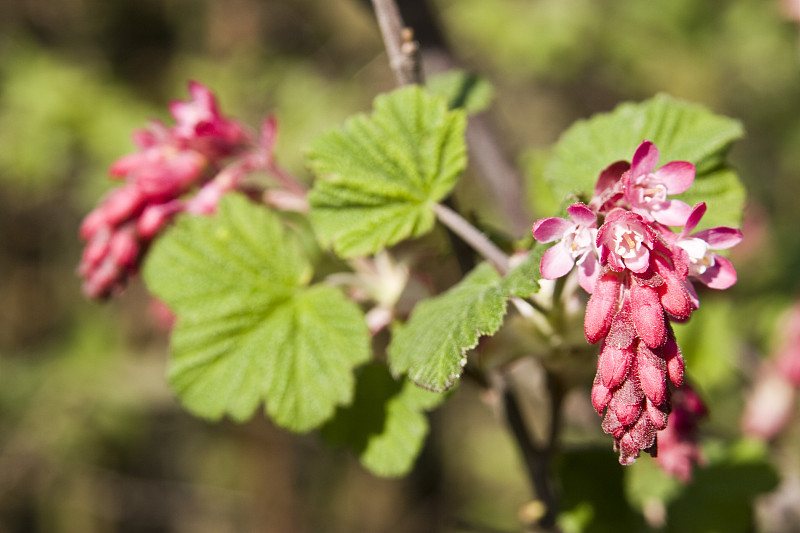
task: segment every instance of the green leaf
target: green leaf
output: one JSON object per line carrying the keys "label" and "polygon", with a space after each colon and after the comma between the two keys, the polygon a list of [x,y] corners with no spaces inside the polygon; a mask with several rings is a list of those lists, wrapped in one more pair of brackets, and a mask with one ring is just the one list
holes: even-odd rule
{"label": "green leaf", "polygon": [[397,330],[388,349],[390,367],[395,375],[406,373],[409,379],[421,386],[434,391],[443,391],[451,387],[459,376],[466,362],[466,351],[477,345],[480,336],[493,334],[500,328],[505,314],[508,294],[502,280],[489,264],[483,263],[477,267],[457,285],[441,295],[419,303],[414,309],[408,322]]}
{"label": "green leaf", "polygon": [[703,468],[695,469],[693,480],[680,495],[668,505],[666,531],[672,533],[686,532],[709,533],[723,532],[730,533],[742,533],[756,530],[754,517],[755,511],[753,502],[761,495],[775,489],[781,479],[764,454],[739,457],[736,449],[742,447],[742,443],[737,443],[718,458],[711,458],[709,465]]}
{"label": "green leaf", "polygon": [[[712,179],[702,200],[712,204],[721,202],[727,204],[727,216],[714,215],[726,225],[739,225],[743,203],[742,189],[734,173],[726,170],[724,179],[719,172],[725,154],[732,142],[743,135],[743,128],[738,121],[712,113],[702,106],[678,100],[665,95],[659,95],[642,103],[628,103],[620,105],[613,112],[596,115],[588,120],[578,122],[564,133],[554,148],[552,156],[545,170],[545,176],[557,198],[564,198],[577,193],[590,194],[601,171],[613,162],[620,160],[630,161],[638,145],[645,139],[652,141],[660,150],[660,166],[675,159],[693,162],[697,168],[697,177],[692,189],[703,190],[703,179]],[[715,195],[725,199],[714,200]]]}
{"label": "green leaf", "polygon": [[547,246],[535,245],[524,259],[510,271],[503,281],[503,286],[510,296],[522,298],[526,298],[538,292],[539,288],[538,280],[542,278],[539,267],[542,256],[547,248]]}
{"label": "green leaf", "polygon": [[337,405],[351,401],[354,382],[351,369],[369,358],[369,336],[361,310],[334,288],[323,286],[304,287],[311,273],[295,242],[285,233],[277,216],[237,195],[224,197],[214,218],[185,216],[153,246],[143,273],[150,289],[173,309],[179,317],[171,339],[173,355],[169,367],[169,381],[187,409],[199,416],[216,420],[226,414],[237,420],[248,419],[263,400],[267,412],[278,425],[297,431],[311,430],[332,416]]}
{"label": "green leaf", "polygon": [[462,111],[449,111],[443,99],[429,94],[413,85],[376,98],[372,115],[358,115],[348,120],[343,128],[320,135],[311,145],[309,163],[318,178],[309,196],[312,222],[319,238],[325,245],[330,244],[339,255],[346,257],[371,254],[407,238],[419,236],[429,231],[435,222],[431,206],[449,194],[466,165],[466,151],[464,139],[465,117]]}
{"label": "green leaf", "polygon": [[322,435],[332,445],[348,445],[357,453],[363,465],[377,475],[391,477],[404,475],[411,469],[428,432],[428,422],[423,412],[438,405],[447,396],[422,389],[407,380],[395,381],[386,367],[378,364],[371,364],[362,368],[359,374],[353,403],[338,410],[336,416],[323,427]]}
{"label": "green leaf", "polygon": [[662,506],[678,497],[684,488],[684,484],[678,478],[667,473],[649,456],[642,456],[632,465],[624,469],[624,483],[626,499],[636,509],[643,511],[655,503]]}
{"label": "green leaf", "polygon": [[626,473],[626,469],[620,468],[617,457],[607,448],[589,448],[567,449],[560,456],[556,464],[558,478],[561,486],[561,502],[558,523],[560,529],[566,533],[579,532],[606,533],[614,533],[622,531],[646,531],[643,518],[624,499],[623,477]]}
{"label": "green leaf", "polygon": [[737,174],[729,169],[723,168],[707,174],[700,179],[696,179],[691,188],[684,193],[675,197],[691,205],[705,201],[708,208],[697,229],[701,229],[722,226],[741,226],[742,212],[746,199],[746,191]]}
{"label": "green leaf", "polygon": [[462,109],[470,114],[478,113],[489,108],[493,97],[493,89],[490,83],[476,74],[457,69],[445,72],[430,78],[425,85],[430,93],[443,96],[451,109]]}
{"label": "green leaf", "polygon": [[[735,359],[731,354],[738,354],[743,346],[741,318],[734,313],[736,304],[729,299],[716,295],[706,294],[698,310],[693,314],[692,319],[682,324],[676,324],[674,328],[677,339],[686,360],[686,365],[694,383],[701,391],[714,392],[729,386],[735,382],[739,369]],[[721,409],[728,407],[720,405]]]}

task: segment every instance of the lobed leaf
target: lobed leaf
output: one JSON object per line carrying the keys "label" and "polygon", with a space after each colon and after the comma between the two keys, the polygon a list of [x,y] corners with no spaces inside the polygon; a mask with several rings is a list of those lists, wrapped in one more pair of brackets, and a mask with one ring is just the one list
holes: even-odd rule
{"label": "lobed leaf", "polygon": [[411,469],[428,432],[428,423],[424,412],[436,406],[444,399],[445,395],[425,390],[404,379],[396,382],[384,365],[370,364],[360,369],[353,403],[338,410],[336,416],[323,427],[322,435],[332,445],[348,445],[358,454],[363,465],[377,475],[392,477],[404,475]]}
{"label": "lobed leaf", "polygon": [[487,80],[473,73],[469,73],[463,70],[455,69],[436,75],[427,80],[426,89],[431,93],[443,96],[451,109],[463,109],[469,114],[479,113],[489,108],[493,97],[493,88]]}
{"label": "lobed leaf", "polygon": [[311,430],[332,416],[337,405],[351,401],[354,382],[352,369],[369,358],[369,335],[360,309],[335,289],[325,286],[305,287],[311,271],[295,242],[285,233],[277,216],[238,195],[228,195],[221,201],[218,214],[214,218],[185,216],[152,247],[143,274],[150,289],[178,315],[171,341],[173,354],[168,369],[169,381],[187,409],[199,416],[216,420],[227,414],[238,421],[250,417],[261,402],[266,402],[266,411],[278,425],[297,431]]}
{"label": "lobed leaf", "polygon": [[489,264],[483,263],[477,267],[457,285],[439,296],[420,302],[414,309],[408,322],[394,333],[388,352],[390,367],[395,375],[406,374],[409,379],[418,385],[434,391],[444,391],[451,387],[460,375],[466,362],[466,351],[477,345],[480,336],[494,334],[500,327],[506,311],[507,293],[500,277]]}
{"label": "lobed leaf", "polygon": [[312,223],[321,242],[332,246],[339,255],[346,257],[371,254],[407,238],[419,236],[433,228],[434,218],[431,206],[449,194],[466,165],[466,151],[464,139],[465,117],[462,111],[449,111],[443,98],[428,94],[421,87],[411,86],[375,98],[373,114],[351,117],[342,128],[322,135],[313,141],[310,149],[309,163],[318,178],[309,196]]}
{"label": "lobed leaf", "polygon": [[743,207],[746,201],[746,191],[737,174],[733,170],[722,168],[704,175],[702,179],[697,179],[685,193],[674,197],[692,205],[705,201],[708,208],[697,229],[701,229],[722,226],[740,226]]}
{"label": "lobed leaf", "polygon": [[513,267],[503,281],[503,285],[509,296],[523,298],[527,298],[538,292],[539,288],[538,280],[542,278],[539,267],[542,256],[549,246],[535,245],[520,263]]}

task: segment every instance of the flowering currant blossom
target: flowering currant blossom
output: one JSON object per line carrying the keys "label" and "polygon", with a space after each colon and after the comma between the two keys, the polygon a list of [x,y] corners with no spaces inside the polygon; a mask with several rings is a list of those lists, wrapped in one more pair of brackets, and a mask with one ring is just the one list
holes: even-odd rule
{"label": "flowering currant blossom", "polygon": [[[594,261],[592,282],[582,285],[591,295],[587,304],[584,325],[586,340],[600,345],[597,371],[592,390],[592,404],[603,420],[602,429],[612,436],[622,464],[631,464],[643,450],[655,455],[657,451],[657,437],[671,424],[672,392],[682,386],[684,377],[684,360],[671,326],[671,321],[686,321],[699,304],[690,280],[696,279],[712,288],[724,289],[736,282],[736,274],[730,261],[709,250],[730,248],[741,240],[741,232],[732,228],[715,228],[692,233],[706,209],[705,203],[692,208],[683,202],[668,198],[668,194],[683,193],[694,182],[695,166],[685,161],[670,162],[656,170],[660,152],[650,141],[643,141],[636,150],[631,163],[617,161],[601,172],[589,203],[570,206],[571,221],[554,218],[538,220],[533,227],[533,236],[541,242],[559,241],[544,254],[540,267],[543,277],[550,279],[566,275],[576,263],[581,266],[591,257]],[[697,459],[697,453],[674,453],[663,465],[681,478],[687,478],[687,461]],[[663,436],[668,449],[692,451],[691,442],[678,446],[687,432],[675,428]],[[594,247],[584,243],[588,234],[595,234]],[[669,226],[685,226],[676,234]]]}
{"label": "flowering currant blossom", "polygon": [[694,207],[683,229],[678,235],[675,244],[686,252],[689,257],[689,276],[714,289],[727,289],[736,283],[737,279],[736,271],[728,259],[712,251],[731,248],[741,241],[742,235],[740,230],[728,227],[717,227],[704,230],[688,235],[697,225],[707,209],[705,203],[701,202]]}
{"label": "flowering currant blossom", "polygon": [[[220,112],[213,94],[201,84],[192,81],[189,85],[191,101],[171,103],[170,110],[176,124],[170,128],[157,121],[134,134],[133,139],[139,150],[115,161],[109,171],[113,178],[124,179],[124,185],[112,191],[99,206],[87,215],[80,228],[80,236],[87,243],[77,272],[84,278],[83,291],[88,297],[103,299],[123,290],[129,276],[137,271],[144,253],[152,240],[177,213],[207,214],[213,212],[222,195],[241,186],[242,178],[251,171],[261,168],[272,172],[276,169],[272,155],[275,125],[274,119],[268,117],[261,131],[261,138],[257,139],[238,122],[225,118]],[[198,189],[198,193],[191,197],[190,192]]]}
{"label": "flowering currant blossom", "polygon": [[535,223],[532,230],[534,238],[541,242],[560,241],[545,252],[540,265],[540,269],[543,279],[555,279],[566,275],[577,263],[579,267],[579,283],[587,292],[591,293],[599,271],[599,266],[595,242],[597,231],[597,216],[585,205],[581,203],[576,203],[567,208],[570,220],[554,217],[542,219]]}
{"label": "flowering currant blossom", "polygon": [[631,211],[640,215],[647,221],[655,221],[670,226],[678,226],[684,223],[691,209],[689,205],[681,201],[667,198],[667,194],[678,194],[686,191],[694,181],[695,169],[693,164],[683,161],[675,161],[668,163],[655,171],[659,156],[659,151],[650,141],[644,141],[637,149],[633,157],[630,170],[622,177],[622,189],[626,200],[630,206]]}

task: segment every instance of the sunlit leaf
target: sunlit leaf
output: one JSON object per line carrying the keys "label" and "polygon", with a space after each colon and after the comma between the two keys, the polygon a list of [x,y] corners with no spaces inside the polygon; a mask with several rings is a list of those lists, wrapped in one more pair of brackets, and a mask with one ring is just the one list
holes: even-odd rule
{"label": "sunlit leaf", "polygon": [[373,253],[404,239],[421,235],[432,229],[434,217],[431,207],[451,191],[466,164],[464,139],[465,117],[462,111],[448,111],[445,101],[415,86],[403,88],[375,99],[373,114],[352,117],[343,128],[323,134],[312,143],[309,156],[310,165],[318,178],[309,196],[312,222],[321,241],[332,246],[338,254],[347,257]]}
{"label": "sunlit leaf", "polygon": [[396,330],[388,350],[390,365],[394,374],[407,374],[408,378],[419,385],[434,391],[443,391],[452,386],[460,375],[465,364],[467,351],[477,345],[480,336],[493,334],[500,328],[506,309],[507,293],[500,277],[489,264],[483,263],[477,267],[460,283],[443,294],[420,303],[415,307],[408,322]]}
{"label": "sunlit leaf", "polygon": [[475,74],[459,70],[451,70],[427,79],[426,87],[429,92],[443,96],[451,109],[462,109],[471,114],[486,110],[491,104],[494,90],[488,81]]}
{"label": "sunlit leaf", "polygon": [[394,477],[406,474],[412,467],[428,432],[428,423],[424,412],[438,405],[447,395],[425,390],[404,379],[398,381],[393,378],[386,367],[378,364],[372,364],[362,368],[358,378],[354,400],[351,405],[339,409],[335,417],[323,427],[323,437],[333,445],[348,445],[357,453],[363,465],[377,475]]}
{"label": "sunlit leaf", "polygon": [[539,268],[541,257],[548,246],[536,245],[525,258],[510,271],[503,281],[503,285],[508,292],[508,295],[523,298],[529,297],[539,291],[539,287],[538,280],[542,278]]}
{"label": "sunlit leaf", "polygon": [[757,497],[774,489],[780,480],[778,474],[765,456],[763,451],[759,454],[750,450],[741,455],[742,449],[750,447],[745,443],[739,443],[726,449],[721,457],[711,457],[707,467],[695,469],[692,482],[685,489],[667,508],[667,522],[665,530],[671,533],[690,531],[700,533],[724,532],[729,533],[742,533],[756,530],[753,503]]}
{"label": "sunlit leaf", "polygon": [[627,471],[620,468],[617,458],[608,447],[604,449],[590,448],[569,449],[565,451],[558,462],[558,474],[561,481],[561,508],[558,520],[559,528],[566,532],[614,533],[621,531],[644,531],[643,517],[630,507],[623,496],[623,478]]}
{"label": "sunlit leaf", "polygon": [[361,310],[335,289],[325,286],[305,287],[311,271],[293,240],[285,233],[278,218],[267,210],[254,205],[236,194],[222,200],[218,213],[214,218],[185,216],[153,247],[144,272],[149,288],[178,314],[173,337],[168,379],[187,409],[200,416],[216,420],[226,414],[239,421],[250,417],[261,402],[266,402],[266,411],[277,424],[300,432],[320,425],[333,414],[337,405],[351,401],[354,382],[351,370],[369,357],[369,337]]}

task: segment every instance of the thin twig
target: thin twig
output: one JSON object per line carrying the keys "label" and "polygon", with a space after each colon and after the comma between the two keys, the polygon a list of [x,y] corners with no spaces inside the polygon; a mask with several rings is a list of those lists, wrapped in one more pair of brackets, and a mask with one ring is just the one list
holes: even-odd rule
{"label": "thin twig", "polygon": [[485,236],[456,212],[449,208],[441,204],[434,204],[433,210],[437,217],[443,224],[471,246],[475,250],[492,264],[499,274],[504,276],[510,271],[509,257]]}
{"label": "thin twig", "polygon": [[405,27],[397,6],[393,0],[372,0],[373,5],[392,69],[399,85],[422,84],[423,78],[418,45],[414,40],[413,31],[409,28]]}
{"label": "thin twig", "polygon": [[553,487],[549,469],[556,435],[558,430],[556,418],[560,409],[560,403],[554,393],[551,397],[551,409],[550,434],[546,446],[540,446],[534,441],[529,432],[515,392],[510,383],[506,381],[502,391],[502,401],[503,413],[521,452],[532,484],[538,498],[544,506],[545,513],[538,521],[538,525],[542,528],[549,531],[555,531],[555,521],[557,514],[557,498]]}
{"label": "thin twig", "polygon": [[[466,135],[470,157],[470,164],[500,207],[499,212],[503,217],[512,235],[519,236],[528,232],[532,221],[531,215],[526,208],[522,177],[507,149],[499,130],[488,112],[470,116]],[[397,3],[404,24],[414,28],[414,36],[420,46],[420,53],[426,76],[430,76],[457,68],[462,68],[448,43],[431,0],[405,0]]]}

